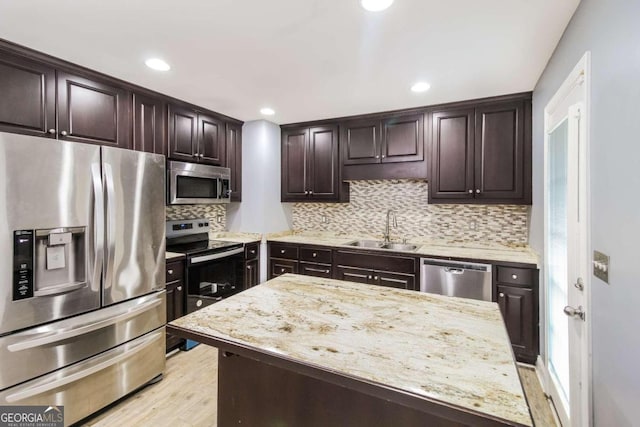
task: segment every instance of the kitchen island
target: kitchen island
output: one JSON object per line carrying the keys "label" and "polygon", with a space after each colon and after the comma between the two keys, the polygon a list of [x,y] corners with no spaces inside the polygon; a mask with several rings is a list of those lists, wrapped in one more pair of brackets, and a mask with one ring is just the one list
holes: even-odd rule
{"label": "kitchen island", "polygon": [[493,303],[434,295],[334,280],[287,274],[172,322],[167,327],[168,332],[219,348],[218,425],[283,426],[367,425],[428,426],[531,426],[532,422],[514,361],[508,337],[497,305]]}

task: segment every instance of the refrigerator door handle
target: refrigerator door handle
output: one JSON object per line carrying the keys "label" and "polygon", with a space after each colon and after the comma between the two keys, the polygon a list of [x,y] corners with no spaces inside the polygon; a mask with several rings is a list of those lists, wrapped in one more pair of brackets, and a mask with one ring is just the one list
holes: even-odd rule
{"label": "refrigerator door handle", "polygon": [[57,333],[47,332],[45,336],[27,340],[6,346],[10,352],[16,352],[42,346],[54,344],[58,342],[79,336],[119,323],[137,316],[142,312],[149,310],[156,307],[162,303],[162,299],[157,299],[147,302],[116,316],[103,319],[76,327]]}
{"label": "refrigerator door handle", "polygon": [[[12,403],[27,399],[79,380],[116,364],[131,357],[145,348],[158,338],[164,332],[156,332],[146,337],[134,346],[123,353],[117,356],[95,364],[91,365],[87,368],[72,374],[50,382],[46,384],[33,386],[13,393],[6,397],[6,403]],[[89,360],[87,363],[92,364]]]}
{"label": "refrigerator door handle", "polygon": [[92,284],[92,289],[99,289],[102,274],[104,250],[104,198],[103,185],[101,177],[100,163],[94,163],[91,167],[91,171],[94,193],[94,267],[94,274]]}
{"label": "refrigerator door handle", "polygon": [[76,282],[67,284],[49,287],[42,290],[38,290],[34,291],[34,296],[37,297],[51,296],[55,296],[71,292],[85,288],[88,284],[85,282]]}
{"label": "refrigerator door handle", "polygon": [[105,289],[112,287],[115,250],[115,239],[116,219],[114,205],[116,199],[115,194],[115,187],[112,168],[109,163],[104,163],[105,182],[107,199],[106,207],[107,215],[107,224],[106,228],[107,232],[105,277],[104,288]]}

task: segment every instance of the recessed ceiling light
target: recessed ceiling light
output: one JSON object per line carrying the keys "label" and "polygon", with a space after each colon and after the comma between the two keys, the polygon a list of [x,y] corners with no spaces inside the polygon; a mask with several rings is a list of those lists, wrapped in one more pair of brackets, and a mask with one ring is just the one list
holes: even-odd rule
{"label": "recessed ceiling light", "polygon": [[361,6],[365,9],[369,11],[376,12],[384,10],[391,6],[394,0],[360,0]]}
{"label": "recessed ceiling light", "polygon": [[430,89],[431,85],[429,83],[423,82],[417,82],[411,87],[411,91],[415,92],[416,93],[420,93],[425,92]]}
{"label": "recessed ceiling light", "polygon": [[275,114],[275,112],[272,108],[264,107],[266,108],[262,108],[260,111],[261,114],[270,116]]}
{"label": "recessed ceiling light", "polygon": [[145,64],[150,68],[159,71],[166,71],[170,70],[170,65],[163,60],[158,58],[151,58],[147,60],[146,59]]}

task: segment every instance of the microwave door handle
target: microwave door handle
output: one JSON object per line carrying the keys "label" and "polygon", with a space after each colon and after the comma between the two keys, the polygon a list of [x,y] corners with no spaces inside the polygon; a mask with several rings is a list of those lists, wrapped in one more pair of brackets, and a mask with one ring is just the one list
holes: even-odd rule
{"label": "microwave door handle", "polygon": [[94,247],[93,278],[91,284],[92,290],[99,290],[102,274],[104,250],[104,213],[104,198],[103,183],[101,177],[100,163],[94,163],[91,167],[91,172],[94,195]]}
{"label": "microwave door handle", "polygon": [[111,287],[113,280],[113,268],[115,252],[115,225],[116,221],[114,204],[116,200],[115,193],[115,187],[112,168],[110,164],[104,163],[105,182],[107,199],[106,207],[107,215],[107,221],[106,232],[107,230],[106,259],[105,276],[104,289],[107,289]]}

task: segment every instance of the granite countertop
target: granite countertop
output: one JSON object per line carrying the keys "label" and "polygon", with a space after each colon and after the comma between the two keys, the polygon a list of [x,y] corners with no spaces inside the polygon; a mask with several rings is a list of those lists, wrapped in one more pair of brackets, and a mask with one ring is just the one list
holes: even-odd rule
{"label": "granite countertop", "polygon": [[[420,255],[426,257],[430,256],[451,258],[472,259],[530,264],[539,268],[539,259],[536,253],[527,245],[514,245],[510,246],[490,243],[485,244],[429,239],[415,239],[407,242],[417,246],[416,250],[406,251],[366,248],[368,250],[377,250],[383,253],[396,252]],[[356,240],[382,240],[378,237],[366,236],[348,236],[323,233],[280,233],[267,235],[267,240],[275,242],[344,247],[354,249],[355,247],[346,244]]]}
{"label": "granite countertop", "polygon": [[171,322],[174,326],[252,348],[264,353],[287,358],[356,379],[383,385],[419,396],[528,426],[532,424],[505,327],[497,304],[328,279],[287,274]]}
{"label": "granite countertop", "polygon": [[185,254],[180,253],[170,252],[166,251],[165,256],[166,260],[173,260],[183,258],[185,258]]}
{"label": "granite countertop", "polygon": [[262,235],[258,233],[231,232],[210,232],[208,237],[212,240],[217,240],[230,242],[247,244],[250,243],[258,242],[262,240]]}

